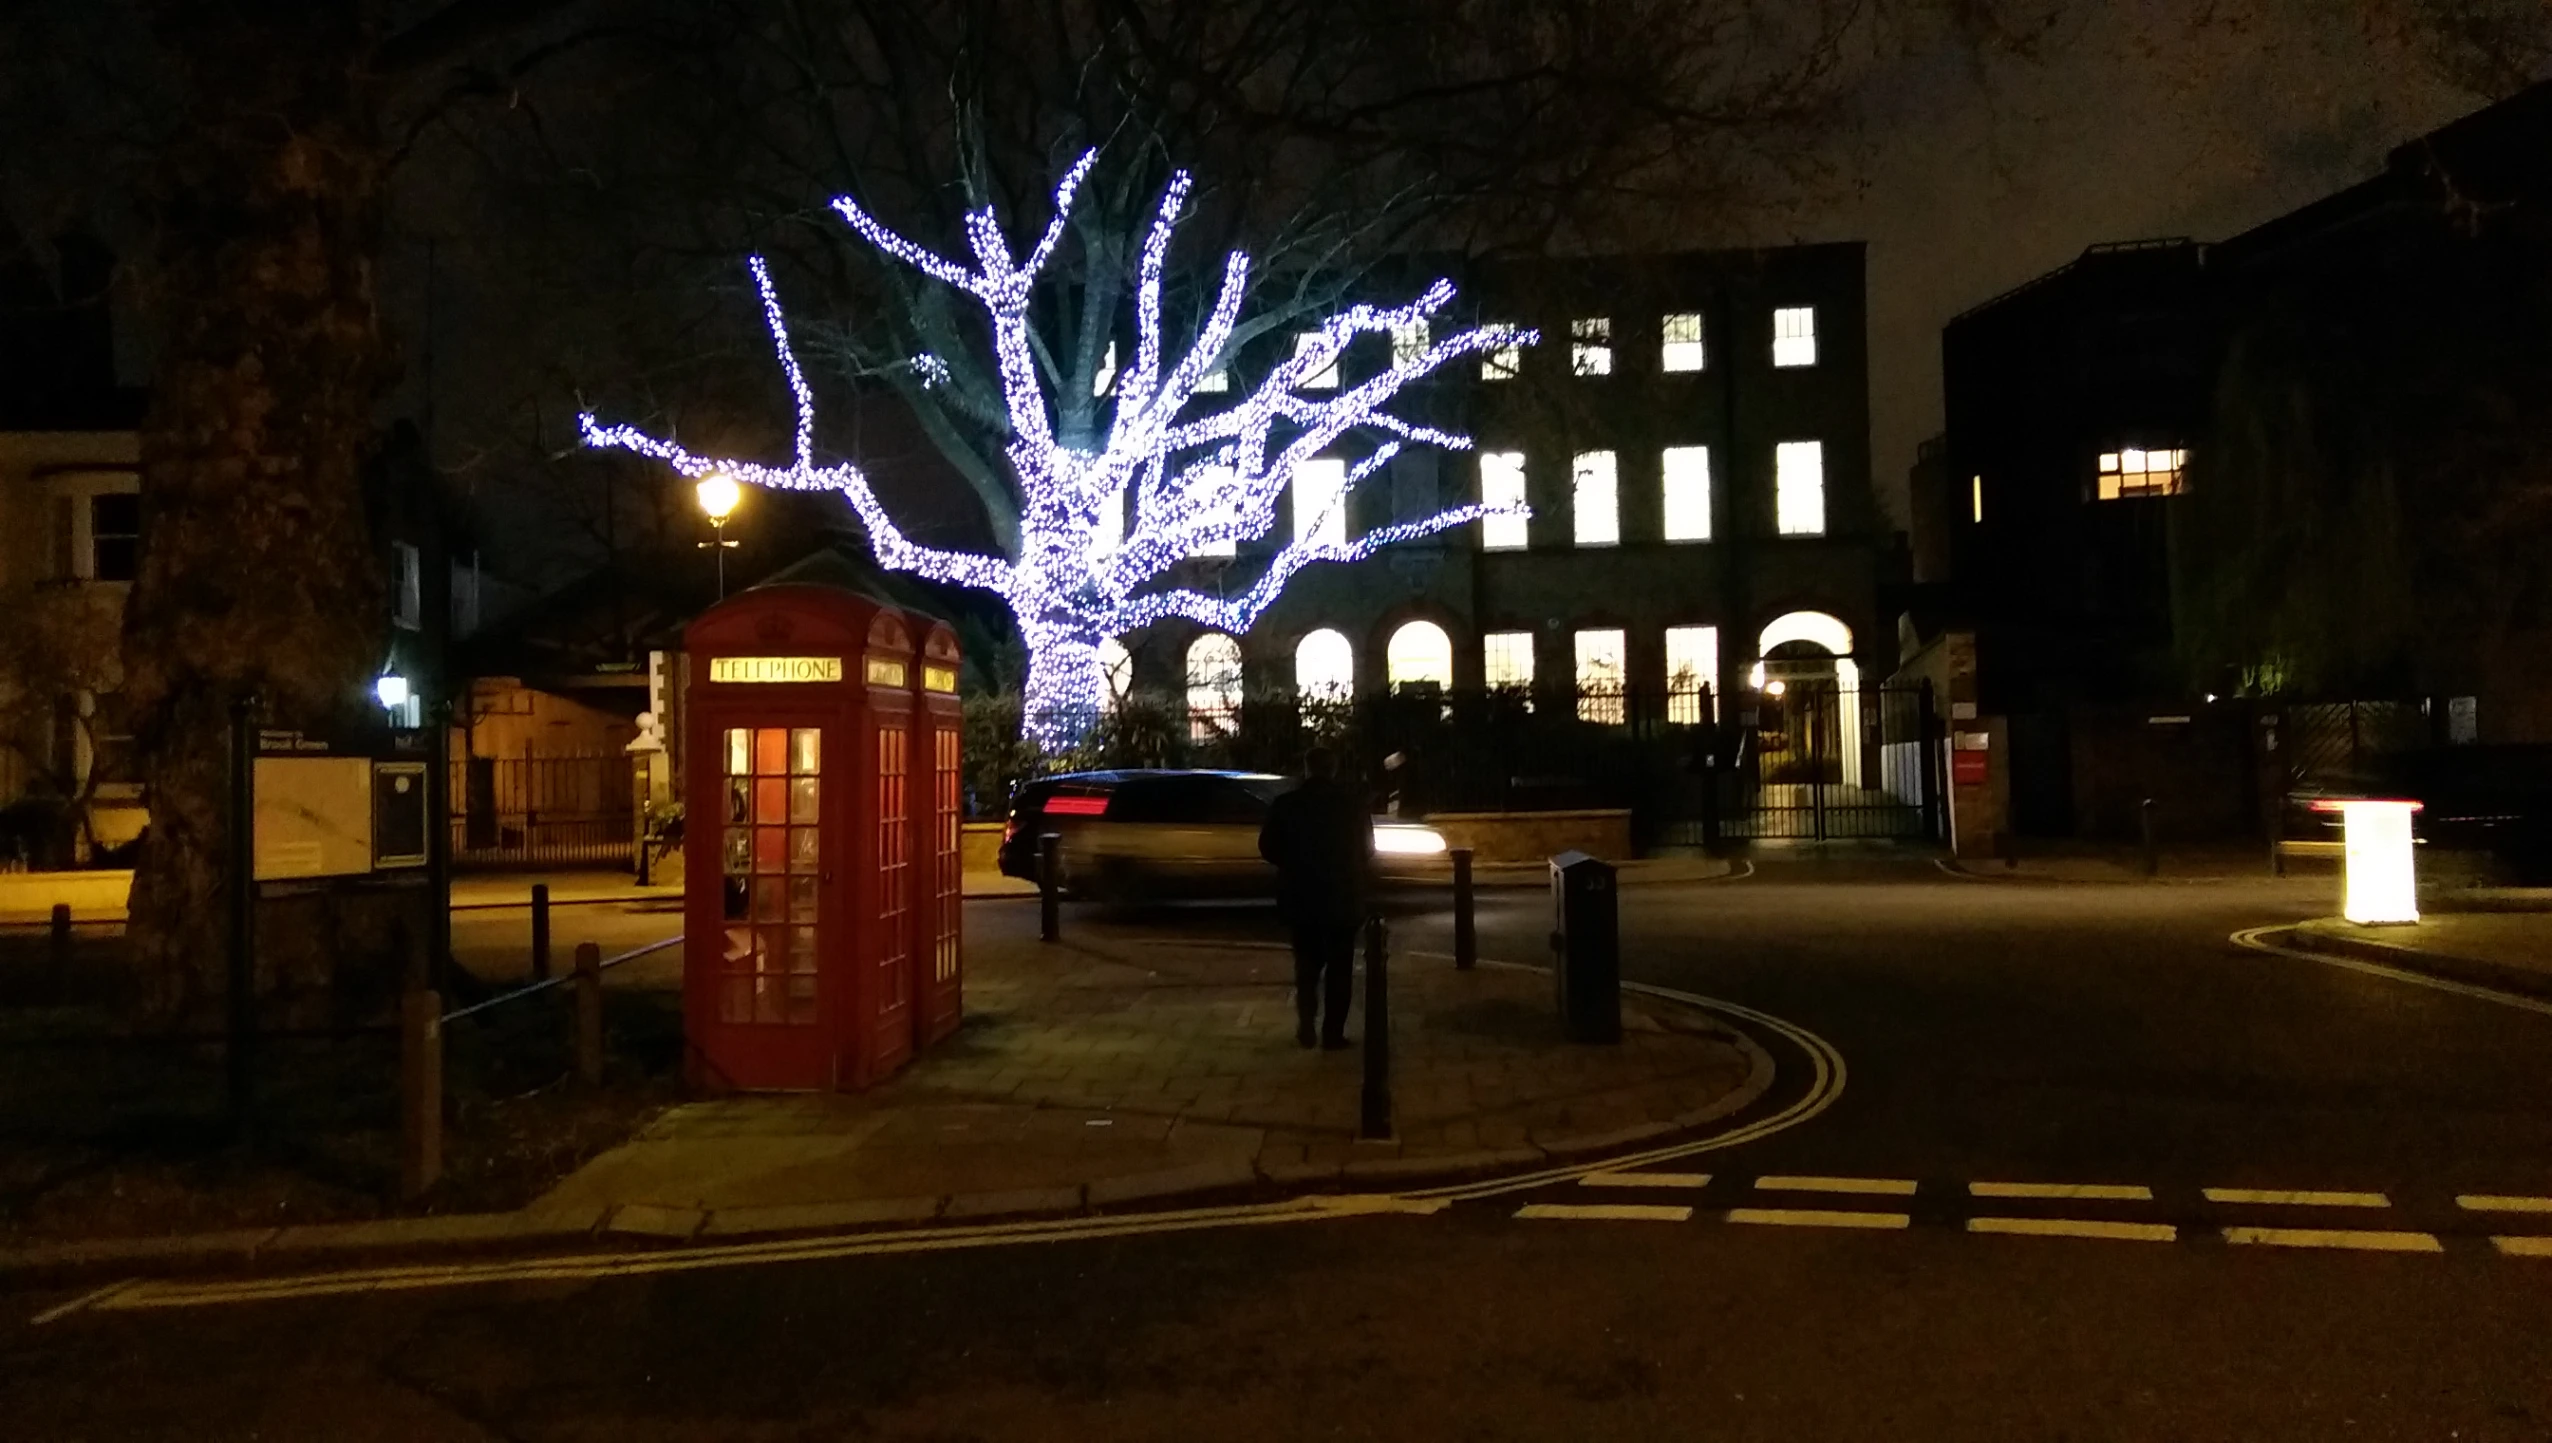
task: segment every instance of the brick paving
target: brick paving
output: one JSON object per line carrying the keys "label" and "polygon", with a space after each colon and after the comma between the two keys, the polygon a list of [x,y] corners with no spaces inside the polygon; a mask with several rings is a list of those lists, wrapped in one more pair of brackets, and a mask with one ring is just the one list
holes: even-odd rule
{"label": "brick paving", "polygon": [[713,1235],[841,1206],[949,1217],[1052,1210],[1194,1192],[1457,1175],[1533,1166],[1702,1124],[1741,1105],[1769,1083],[1770,1065],[1758,1048],[1692,1007],[1628,997],[1619,1046],[1573,1046],[1560,1036],[1546,973],[1492,966],[1461,974],[1439,959],[1396,959],[1392,975],[1395,1138],[1358,1140],[1361,1053],[1304,1051],[1294,1043],[1289,957],[1280,948],[1086,940],[1051,946],[1021,941],[970,944],[966,1027],[896,1079],[864,1095],[719,1098],[677,1107],[636,1140],[595,1160],[535,1206],[559,1215],[625,1207],[697,1217]]}

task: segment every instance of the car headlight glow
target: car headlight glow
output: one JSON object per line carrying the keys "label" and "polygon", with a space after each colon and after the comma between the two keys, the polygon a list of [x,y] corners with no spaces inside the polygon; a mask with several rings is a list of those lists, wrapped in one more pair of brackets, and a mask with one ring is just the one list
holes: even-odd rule
{"label": "car headlight glow", "polygon": [[1411,825],[1376,825],[1373,831],[1374,847],[1377,853],[1399,855],[1432,855],[1445,853],[1447,845],[1441,834],[1431,828]]}

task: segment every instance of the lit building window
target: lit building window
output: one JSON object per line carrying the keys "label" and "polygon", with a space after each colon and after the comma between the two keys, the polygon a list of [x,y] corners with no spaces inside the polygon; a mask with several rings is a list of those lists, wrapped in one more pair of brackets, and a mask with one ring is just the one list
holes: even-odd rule
{"label": "lit building window", "polygon": [[1408,622],[1394,632],[1386,647],[1386,677],[1393,690],[1425,684],[1449,691],[1452,684],[1452,648],[1448,634],[1436,623],[1421,620]]}
{"label": "lit building window", "polygon": [[[1334,356],[1326,366],[1300,382],[1301,389],[1335,389],[1339,384],[1339,369],[1337,360]],[[1297,334],[1295,345],[1295,357],[1300,359],[1312,353],[1321,342],[1317,332]]]}
{"label": "lit building window", "polygon": [[1712,721],[1718,687],[1718,631],[1714,626],[1669,627],[1665,632],[1667,671],[1667,719],[1670,724],[1696,725]]}
{"label": "lit building window", "polygon": [[[1209,512],[1209,519],[1215,521],[1227,520],[1230,515],[1227,488],[1233,480],[1230,468],[1221,466],[1206,467],[1198,481],[1199,488],[1207,494],[1225,496],[1224,502]],[[1201,559],[1228,558],[1237,556],[1237,538],[1228,533],[1198,545],[1190,554]]]}
{"label": "lit building window", "polygon": [[1127,492],[1121,486],[1103,501],[1091,534],[1090,551],[1093,556],[1106,555],[1116,550],[1123,540],[1126,520]]}
{"label": "lit building window", "polygon": [[1704,370],[1703,319],[1700,313],[1674,313],[1662,317],[1661,369],[1666,372],[1695,372]]}
{"label": "lit building window", "polygon": [[1575,679],[1578,696],[1578,715],[1581,720],[1606,724],[1620,724],[1625,720],[1626,633],[1618,629],[1581,630],[1575,633]]}
{"label": "lit building window", "polygon": [[1776,446],[1776,527],[1782,535],[1823,535],[1826,526],[1824,473],[1821,441],[1782,442]]}
{"label": "lit building window", "polygon": [[1983,488],[1981,475],[1976,475],[1971,482],[1971,509],[1972,521],[1977,524],[1981,524],[1983,520],[1984,506]]}
{"label": "lit building window", "polygon": [[1711,536],[1709,449],[1703,446],[1667,447],[1662,454],[1663,518],[1664,539],[1670,542],[1707,541]]}
{"label": "lit building window", "polygon": [[1572,322],[1572,373],[1578,377],[1610,375],[1612,368],[1611,330],[1608,317],[1578,318]]}
{"label": "lit building window", "polygon": [[1095,649],[1097,661],[1104,678],[1106,690],[1102,703],[1102,711],[1113,712],[1129,693],[1132,679],[1132,660],[1130,652],[1121,639],[1110,637],[1100,641]]}
{"label": "lit building window", "polygon": [[1483,642],[1484,684],[1491,689],[1530,689],[1534,679],[1534,638],[1531,632],[1499,632],[1486,635]]}
{"label": "lit building window", "polygon": [[1242,697],[1242,661],[1238,642],[1227,634],[1210,632],[1196,637],[1186,652],[1186,691],[1191,737],[1202,742],[1232,731]]}
{"label": "lit building window", "polygon": [[1093,397],[1104,397],[1111,391],[1117,371],[1117,348],[1114,341],[1110,341],[1093,376],[1092,393]]}
{"label": "lit building window", "polygon": [[1229,374],[1227,369],[1219,367],[1204,374],[1198,381],[1195,387],[1197,393],[1223,393],[1229,390]]}
{"label": "lit building window", "polygon": [[1579,546],[1607,546],[1619,543],[1618,491],[1615,452],[1599,451],[1577,454],[1573,466],[1573,512],[1574,542]]}
{"label": "lit building window", "polygon": [[[1482,505],[1522,507],[1526,504],[1525,458],[1522,452],[1483,453],[1479,459]],[[1494,514],[1482,518],[1481,544],[1484,549],[1524,549],[1528,543],[1528,519],[1520,514]]]}
{"label": "lit building window", "polygon": [[1515,345],[1495,347],[1484,354],[1480,364],[1480,376],[1483,381],[1500,381],[1513,379],[1520,375],[1522,347]]}
{"label": "lit building window", "polygon": [[1345,466],[1343,460],[1332,458],[1313,458],[1296,465],[1292,489],[1294,529],[1296,540],[1341,547],[1346,544]]}
{"label": "lit building window", "polygon": [[[423,617],[421,552],[417,546],[408,542],[392,542],[393,575],[391,579],[392,623],[399,628],[412,631],[421,629]],[[93,543],[97,537],[96,524],[93,518]],[[137,496],[117,499],[138,500]],[[109,499],[98,496],[93,501]]]}
{"label": "lit building window", "polygon": [[1354,681],[1354,655],[1352,645],[1342,633],[1332,629],[1320,629],[1305,635],[1297,645],[1295,660],[1297,694],[1306,700],[1343,701],[1352,696]]}
{"label": "lit building window", "polygon": [[1816,312],[1813,307],[1778,308],[1774,314],[1773,364],[1777,367],[1809,367],[1817,364]]}
{"label": "lit building window", "polygon": [[2102,454],[2099,462],[2098,495],[2101,501],[2182,494],[2185,490],[2186,451],[2182,449],[2130,450]]}
{"label": "lit building window", "polygon": [[1420,317],[1393,327],[1391,333],[1393,365],[1398,366],[1414,364],[1424,355],[1430,345],[1430,334],[1427,319]]}

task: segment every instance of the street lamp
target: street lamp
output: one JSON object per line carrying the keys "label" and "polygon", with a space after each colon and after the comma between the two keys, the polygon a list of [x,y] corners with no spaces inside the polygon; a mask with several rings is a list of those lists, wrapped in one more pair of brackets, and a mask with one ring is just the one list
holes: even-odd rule
{"label": "street lamp", "polygon": [[697,501],[715,529],[715,540],[698,545],[716,551],[718,598],[724,599],[724,551],[737,545],[736,541],[723,537],[723,526],[741,501],[741,487],[730,474],[722,470],[713,470],[699,479],[694,490]]}

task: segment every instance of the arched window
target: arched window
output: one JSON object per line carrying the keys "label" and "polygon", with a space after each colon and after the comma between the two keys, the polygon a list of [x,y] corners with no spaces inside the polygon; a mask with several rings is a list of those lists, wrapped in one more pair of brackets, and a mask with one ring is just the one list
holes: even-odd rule
{"label": "arched window", "polygon": [[1431,683],[1441,689],[1450,690],[1453,683],[1452,642],[1442,627],[1430,621],[1419,620],[1406,623],[1393,633],[1387,645],[1387,681],[1393,689]]}
{"label": "arched window", "polygon": [[1295,656],[1295,678],[1298,695],[1305,700],[1342,701],[1352,696],[1354,683],[1354,654],[1352,645],[1342,633],[1332,629],[1320,629],[1307,634],[1298,643]]}
{"label": "arched window", "polygon": [[1132,662],[1129,650],[1119,638],[1110,637],[1100,641],[1096,648],[1096,657],[1106,683],[1106,693],[1101,704],[1103,711],[1113,712],[1130,691]]}
{"label": "arched window", "polygon": [[1187,702],[1192,739],[1205,740],[1232,731],[1242,697],[1242,664],[1240,648],[1233,636],[1211,631],[1197,637],[1188,648],[1185,662]]}

